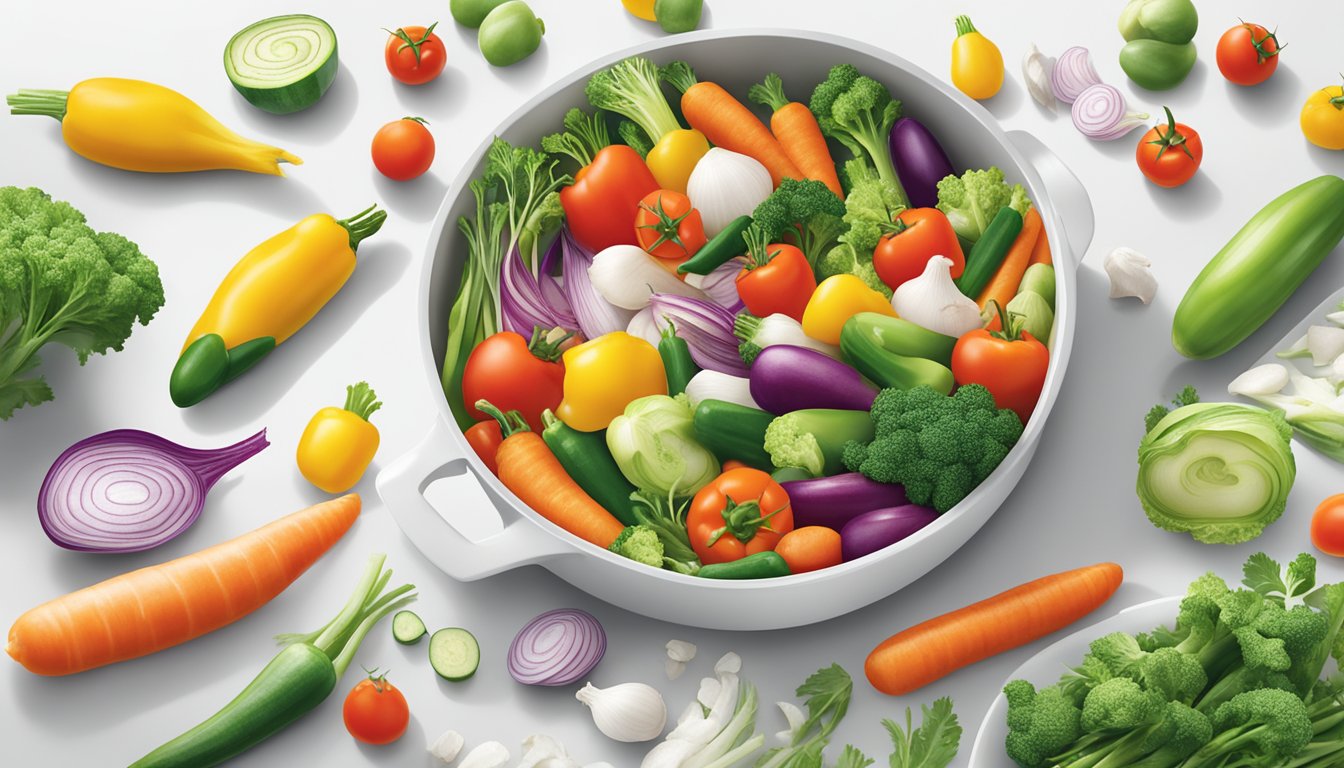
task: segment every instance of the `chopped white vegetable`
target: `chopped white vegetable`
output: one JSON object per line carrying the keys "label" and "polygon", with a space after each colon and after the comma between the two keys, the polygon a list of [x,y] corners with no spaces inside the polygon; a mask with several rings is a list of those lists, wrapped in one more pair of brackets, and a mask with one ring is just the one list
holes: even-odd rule
{"label": "chopped white vegetable", "polygon": [[664,293],[707,299],[705,293],[689,285],[659,265],[655,259],[637,245],[613,245],[596,254],[588,272],[590,282],[601,297],[614,306],[630,310],[639,310],[648,306],[651,294]]}
{"label": "chopped white vegetable", "polygon": [[[711,370],[701,370],[693,376],[686,386],[685,390],[691,409],[696,408],[701,401],[709,399],[721,400],[756,409],[760,408],[751,396],[749,379]],[[691,646],[691,655],[694,656],[694,646]],[[671,651],[669,642],[669,656]]]}
{"label": "chopped white vegetable", "polygon": [[665,660],[665,672],[668,680],[677,680],[685,671],[688,665],[684,662],[680,662],[669,658]]}
{"label": "chopped white vegetable", "polygon": [[795,734],[808,719],[799,707],[790,702],[781,701],[777,703],[788,724],[788,729],[777,733],[776,737],[782,745],[792,743]]}
{"label": "chopped white vegetable", "polygon": [[1109,297],[1113,299],[1129,297],[1138,298],[1145,306],[1151,302],[1157,289],[1157,280],[1150,270],[1151,260],[1131,248],[1119,247],[1109,253],[1104,261],[1103,267],[1108,276],[1110,283]]}
{"label": "chopped white vegetable", "polygon": [[1307,350],[1311,356],[1314,365],[1321,366],[1329,365],[1344,353],[1344,328],[1333,326],[1314,326],[1308,328],[1306,339]]}
{"label": "chopped white vegetable", "polygon": [[563,745],[550,736],[542,735],[530,735],[522,743],[524,754],[517,768],[578,768],[578,764],[569,757]]}
{"label": "chopped white vegetable", "polygon": [[1287,368],[1283,365],[1275,363],[1271,363],[1258,366],[1247,371],[1234,379],[1228,386],[1229,394],[1251,397],[1258,395],[1267,395],[1281,392],[1288,385],[1289,377]]}
{"label": "chopped white vegetable", "polygon": [[464,737],[456,731],[448,730],[443,733],[435,742],[428,747],[428,752],[435,758],[445,764],[452,763],[458,756],[464,744]]}
{"label": "chopped white vegetable", "polygon": [[1033,42],[1029,47],[1022,64],[1024,82],[1029,93],[1035,101],[1053,113],[1056,109],[1057,101],[1051,86],[1051,72],[1055,65],[1055,58],[1044,55]]}
{"label": "chopped white vegetable", "polygon": [[1327,321],[1339,326],[1344,326],[1344,310],[1328,313],[1326,316]]}
{"label": "chopped white vegetable", "polygon": [[667,642],[666,647],[668,657],[672,660],[687,663],[695,659],[697,648],[695,644],[685,641],[673,639]]}
{"label": "chopped white vegetable", "polygon": [[702,678],[696,698],[699,703],[706,707],[710,707],[715,700],[721,695],[721,683],[720,679],[712,678]]}
{"label": "chopped white vegetable", "polygon": [[489,741],[479,745],[469,752],[463,759],[458,768],[506,768],[511,759],[510,751],[501,743],[497,741]]}

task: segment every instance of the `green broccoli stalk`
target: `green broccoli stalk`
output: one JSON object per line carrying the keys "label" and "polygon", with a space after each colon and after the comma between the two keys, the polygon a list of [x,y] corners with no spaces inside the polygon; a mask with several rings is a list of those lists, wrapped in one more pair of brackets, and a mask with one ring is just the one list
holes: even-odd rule
{"label": "green broccoli stalk", "polygon": [[851,64],[842,64],[831,68],[826,79],[813,90],[809,105],[824,134],[835,139],[848,148],[855,157],[871,165],[882,179],[894,188],[900,205],[908,206],[908,199],[894,168],[889,145],[889,135],[892,127],[901,112],[901,103],[893,99],[885,86],[871,78],[863,75]]}
{"label": "green broccoli stalk", "polygon": [[874,423],[866,412],[834,409],[809,409],[791,412],[775,418],[767,428],[763,446],[777,468],[796,467],[806,470],[815,477],[834,475],[843,471],[843,457],[846,445],[852,443],[865,443],[874,439]]}
{"label": "green broccoli stalk", "polygon": [[33,406],[52,399],[52,390],[36,370],[40,363],[38,352],[49,343],[58,343],[73,349],[82,366],[91,354],[122,349],[136,322],[146,326],[163,304],[164,293],[156,264],[145,256],[134,243],[117,234],[96,232],[87,225],[84,215],[67,203],[54,200],[37,188],[0,187],[0,420],[7,420],[18,407]]}
{"label": "green broccoli stalk", "polygon": [[1206,716],[1179,702],[1164,702],[1162,698],[1126,678],[1115,678],[1090,691],[1082,707],[1081,726],[1085,735],[1067,751],[1050,757],[1050,764],[1065,768],[1128,768],[1142,759],[1152,765],[1170,768],[1205,744],[1211,736],[1212,729]]}
{"label": "green broccoli stalk", "polygon": [[1005,181],[1005,173],[995,166],[984,170],[968,170],[961,176],[949,175],[937,184],[938,199],[937,208],[946,214],[956,233],[971,244],[977,241],[1001,208],[1008,207],[1025,216],[1031,205],[1024,187],[1020,184],[1009,186]]}
{"label": "green broccoli stalk", "polygon": [[664,563],[664,546],[657,531],[653,527],[641,524],[626,527],[608,548],[610,551],[637,562],[656,568],[662,568]]}
{"label": "green broccoli stalk", "polygon": [[876,437],[869,443],[858,441],[845,446],[844,466],[879,482],[902,484],[910,502],[945,512],[961,501],[1001,463],[1022,433],[1022,423],[1014,411],[996,408],[992,395],[981,385],[972,384],[959,387],[950,398],[925,385],[908,390],[884,389],[876,397],[871,412]]}
{"label": "green broccoli stalk", "polygon": [[846,212],[845,204],[822,182],[810,179],[800,180],[785,178],[771,195],[758,205],[752,214],[753,226],[761,226],[770,241],[776,241],[783,237],[796,244],[813,267],[846,229],[842,218]]}
{"label": "green broccoli stalk", "polygon": [[621,120],[617,126],[617,134],[625,144],[635,150],[642,158],[646,158],[653,146],[641,128],[631,120]]}
{"label": "green broccoli stalk", "polygon": [[650,143],[655,144],[667,133],[682,128],[661,90],[659,68],[644,57],[635,56],[622,60],[610,68],[595,73],[584,89],[591,106],[618,114],[634,122],[645,132]]}

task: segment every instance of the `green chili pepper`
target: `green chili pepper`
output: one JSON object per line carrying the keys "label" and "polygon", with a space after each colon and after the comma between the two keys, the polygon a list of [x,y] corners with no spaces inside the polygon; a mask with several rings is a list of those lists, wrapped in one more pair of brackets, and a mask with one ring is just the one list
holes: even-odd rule
{"label": "green chili pepper", "polygon": [[548,409],[542,413],[543,428],[541,436],[571,478],[589,495],[623,524],[629,526],[637,523],[631,494],[636,490],[627,480],[607,448],[606,431],[581,432],[568,426]]}
{"label": "green chili pepper", "polygon": [[754,468],[769,472],[775,469],[773,462],[763,446],[765,432],[775,417],[764,411],[721,400],[708,399],[700,402],[693,415],[693,425],[696,436],[700,443],[722,461],[734,459]]}
{"label": "green chili pepper", "polygon": [[676,334],[676,330],[671,321],[667,321],[658,344],[658,350],[664,366],[668,389],[668,395],[675,396],[684,392],[688,383],[700,370],[693,360],[687,342]]}
{"label": "green chili pepper", "polygon": [[750,216],[743,215],[735,219],[697,251],[695,255],[678,267],[678,274],[692,273],[706,275],[738,255],[744,254],[747,250],[744,235],[752,221]]}
{"label": "green chili pepper", "polygon": [[792,573],[783,557],[773,551],[766,551],[753,554],[732,562],[703,565],[696,574],[703,578],[736,580],[773,578],[787,576]]}
{"label": "green chili pepper", "polygon": [[875,313],[860,313],[850,318],[841,329],[840,346],[843,360],[880,387],[905,389],[926,385],[944,394],[950,393],[955,384],[949,365],[956,339],[923,328],[909,321]]}

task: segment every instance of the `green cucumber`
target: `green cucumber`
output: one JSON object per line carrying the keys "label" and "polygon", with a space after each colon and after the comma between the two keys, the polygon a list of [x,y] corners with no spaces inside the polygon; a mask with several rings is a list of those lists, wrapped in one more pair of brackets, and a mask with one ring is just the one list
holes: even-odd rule
{"label": "green cucumber", "polygon": [[1005,207],[1000,209],[966,256],[965,267],[961,276],[955,282],[963,294],[976,299],[1001,265],[1009,250],[1023,227],[1023,217],[1014,209]]}
{"label": "green cucumber", "polygon": [[403,610],[394,615],[392,622],[392,630],[394,639],[399,643],[405,645],[415,644],[428,632],[422,620],[413,611]]}
{"label": "green cucumber", "polygon": [[436,631],[430,638],[428,652],[431,666],[440,677],[452,681],[461,681],[470,678],[479,667],[480,651],[476,638],[467,630],[459,628],[447,628]]}
{"label": "green cucumber", "polygon": [[318,102],[334,81],[338,67],[337,40],[333,29],[323,20],[307,14],[292,14],[263,19],[244,28],[231,38],[224,51],[224,65],[229,79],[242,96],[259,109],[276,114],[287,114],[305,109]]}

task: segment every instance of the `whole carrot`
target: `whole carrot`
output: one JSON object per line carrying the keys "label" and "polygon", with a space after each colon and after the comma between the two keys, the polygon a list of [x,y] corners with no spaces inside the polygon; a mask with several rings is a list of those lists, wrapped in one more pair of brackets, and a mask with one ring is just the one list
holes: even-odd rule
{"label": "whole carrot", "polygon": [[1041,233],[1032,252],[1029,266],[1040,263],[1048,265],[1052,265],[1052,256],[1047,233],[1042,226]]}
{"label": "whole carrot", "polygon": [[485,400],[478,400],[475,406],[498,421],[503,439],[495,454],[498,477],[505,486],[538,513],[561,528],[602,548],[610,546],[625,527],[620,522],[581,488],[568,474],[542,438],[531,430],[518,411],[502,412]]}
{"label": "whole carrot", "polygon": [[756,159],[770,172],[773,184],[777,186],[782,178],[805,178],[776,138],[754,113],[719,85],[711,82],[698,82],[693,70],[685,62],[675,61],[660,70],[661,77],[682,93],[681,107],[687,122],[706,137],[712,144]]}
{"label": "whole carrot", "polygon": [[885,640],[867,658],[864,671],[875,689],[892,696],[910,693],[963,667],[1033,641],[1073,623],[1099,607],[1119,588],[1124,576],[1119,564],[1102,563],[1037,579],[971,605],[911,627]]}
{"label": "whole carrot", "polygon": [[236,538],[180,558],[126,573],[55,599],[26,612],[11,626],[6,652],[31,672],[44,675],[65,675],[145,655],[185,642],[234,622],[261,607],[285,589],[344,535],[358,517],[361,506],[359,495],[351,494],[298,511]]}
{"label": "whole carrot", "polygon": [[1006,306],[1016,294],[1025,272],[1031,261],[1032,255],[1043,231],[1043,221],[1037,209],[1033,205],[1023,219],[1023,227],[1009,249],[1004,259],[976,301],[983,310],[992,299],[1000,306]]}
{"label": "whole carrot", "polygon": [[770,73],[762,83],[754,85],[749,89],[748,99],[772,108],[771,132],[795,167],[807,178],[823,182],[835,194],[843,200],[844,195],[828,145],[815,116],[806,105],[788,100],[783,90],[782,81],[778,74]]}

